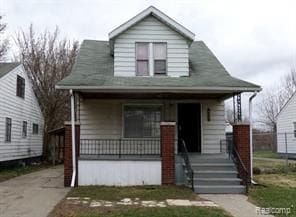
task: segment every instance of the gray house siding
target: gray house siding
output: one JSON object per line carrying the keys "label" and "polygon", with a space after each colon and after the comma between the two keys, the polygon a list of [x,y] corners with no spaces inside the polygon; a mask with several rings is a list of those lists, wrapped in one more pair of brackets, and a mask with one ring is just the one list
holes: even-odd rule
{"label": "gray house siding", "polygon": [[[0,161],[5,161],[26,158],[38,156],[42,156],[43,138],[43,118],[36,98],[33,92],[30,81],[21,65],[0,78],[0,149]],[[24,99],[16,96],[16,85],[17,75],[19,75],[25,79],[25,95]],[[12,122],[11,133],[11,142],[5,142],[6,118],[11,118]],[[27,137],[22,137],[22,131],[23,121],[27,121]],[[39,133],[36,135],[32,133],[32,127],[33,123],[39,124]]]}
{"label": "gray house siding", "polygon": [[189,57],[188,52],[188,44],[186,39],[178,33],[171,29],[167,26],[162,23],[152,16],[149,16],[120,35],[115,39],[114,46],[114,76],[135,76],[135,42],[167,42],[167,72],[168,76],[174,77],[187,76],[189,75],[189,65],[188,61]]}

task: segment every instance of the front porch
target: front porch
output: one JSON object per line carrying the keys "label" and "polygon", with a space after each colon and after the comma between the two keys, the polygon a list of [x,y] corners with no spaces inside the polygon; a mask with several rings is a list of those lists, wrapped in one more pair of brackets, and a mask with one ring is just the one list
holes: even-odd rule
{"label": "front porch", "polygon": [[[220,183],[219,179],[228,179],[229,183],[236,185],[244,181],[237,178],[236,165],[231,162],[225,162],[231,164],[230,168],[233,173],[229,176],[228,165],[224,168],[223,159],[227,150],[225,140],[224,102],[220,94],[217,99],[217,95],[209,94],[202,97],[180,99],[180,95],[175,93],[175,97],[160,97],[156,94],[152,99],[144,97],[141,99],[132,94],[128,98],[124,95],[107,99],[101,95],[80,92],[75,94],[75,101],[74,105],[76,126],[76,185],[115,185],[119,186],[134,185],[151,185],[174,184],[187,185],[193,189],[201,189],[200,193],[205,192],[199,182],[205,183],[208,178],[215,179],[214,184]],[[223,162],[207,162],[215,166],[208,168],[214,173],[200,177],[201,172],[192,156],[204,156],[209,159],[213,159],[208,156],[220,156]],[[71,174],[66,169],[68,179],[65,184],[70,182]],[[243,188],[238,186],[236,192],[244,192]],[[237,188],[230,185],[225,189],[233,189]],[[223,93],[224,98],[230,94]],[[226,192],[224,187],[221,192]],[[228,183],[223,180],[223,184]]]}

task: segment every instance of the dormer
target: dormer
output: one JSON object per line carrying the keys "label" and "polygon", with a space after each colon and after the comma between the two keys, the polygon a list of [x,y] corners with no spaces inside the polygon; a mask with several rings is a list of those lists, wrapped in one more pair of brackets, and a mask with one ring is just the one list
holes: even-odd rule
{"label": "dormer", "polygon": [[159,76],[174,77],[178,77],[189,76],[189,48],[194,39],[195,35],[190,31],[154,7],[151,6],[109,33],[109,37],[111,53],[114,55],[114,76],[122,76],[131,77],[135,76],[142,77],[155,77]]}

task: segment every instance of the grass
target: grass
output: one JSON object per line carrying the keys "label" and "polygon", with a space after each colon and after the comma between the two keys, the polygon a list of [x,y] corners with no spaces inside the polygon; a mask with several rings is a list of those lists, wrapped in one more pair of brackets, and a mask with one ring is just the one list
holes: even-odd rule
{"label": "grass", "polygon": [[125,198],[138,198],[141,200],[156,200],[158,201],[168,199],[196,199],[196,194],[192,193],[191,189],[185,187],[167,186],[150,186],[128,187],[118,187],[96,186],[81,186],[71,190],[68,194],[69,197],[89,197],[92,199],[99,200],[118,201]]}
{"label": "grass", "polygon": [[0,167],[0,182],[5,181],[12,178],[22,175],[23,175],[49,167],[49,165],[39,164],[35,164],[37,165],[28,165],[24,166],[20,165],[4,165],[6,166],[2,165]]}
{"label": "grass", "polygon": [[[267,159],[256,159],[255,157],[254,162],[254,167],[259,168],[261,172],[261,173],[276,174],[288,173],[292,173],[296,172],[296,161],[289,161],[288,165],[287,166],[286,160],[278,159],[278,160],[266,158]],[[254,172],[255,174],[255,169]]]}
{"label": "grass", "polygon": [[264,158],[268,158],[279,159],[281,158],[279,154],[271,151],[269,150],[267,151],[255,151],[254,153],[254,157]]}
{"label": "grass", "polygon": [[[62,200],[49,215],[48,217],[168,217],[205,217],[209,216],[214,217],[232,217],[230,215],[220,208],[192,207],[178,207],[174,206],[162,208],[164,207],[141,207],[138,205],[128,206],[101,207],[91,208],[87,205],[81,204],[72,204],[67,202],[67,200]],[[95,186],[86,186],[84,187],[78,187],[73,189],[68,193],[67,197],[89,197],[93,200],[99,200],[118,201],[124,198],[129,198],[133,199],[138,198],[141,200],[149,200],[162,201],[168,199],[179,199],[200,200],[189,188],[172,186],[150,186],[128,187],[117,187]]]}
{"label": "grass", "polygon": [[[289,173],[285,174],[264,174],[255,176],[255,181],[260,184],[250,188],[249,196],[249,200],[258,206],[266,208],[271,208],[269,207],[278,208],[291,208],[291,212],[288,216],[296,216],[296,206],[295,202],[296,194],[296,173]],[[286,214],[274,214],[277,216],[287,216]]]}
{"label": "grass", "polygon": [[104,217],[209,217],[207,216],[216,217],[231,217],[226,212],[220,209],[216,208],[189,207],[170,207],[166,208],[130,208],[112,211],[113,212],[108,212],[104,211],[100,213],[98,212],[92,211],[85,213],[80,213],[75,216],[76,217],[99,217],[97,216]]}

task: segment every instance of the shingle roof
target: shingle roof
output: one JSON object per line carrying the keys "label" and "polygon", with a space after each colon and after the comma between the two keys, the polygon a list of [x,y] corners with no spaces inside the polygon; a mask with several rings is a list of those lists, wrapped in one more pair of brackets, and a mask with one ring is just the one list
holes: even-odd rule
{"label": "shingle roof", "polygon": [[12,62],[10,63],[0,63],[0,78],[2,77],[18,66],[21,64],[18,62]]}
{"label": "shingle roof", "polygon": [[82,44],[76,62],[70,75],[57,84],[57,88],[67,89],[79,86],[81,89],[89,87],[94,87],[102,89],[106,88],[117,89],[123,89],[131,87],[136,88],[156,88],[201,89],[207,90],[212,88],[231,89],[238,91],[250,91],[261,90],[260,86],[232,77],[229,74],[215,56],[202,41],[197,41],[193,42],[190,48],[189,53],[190,77],[184,77],[117,77],[113,77],[113,57],[110,55],[109,42],[105,41],[85,40]]}

